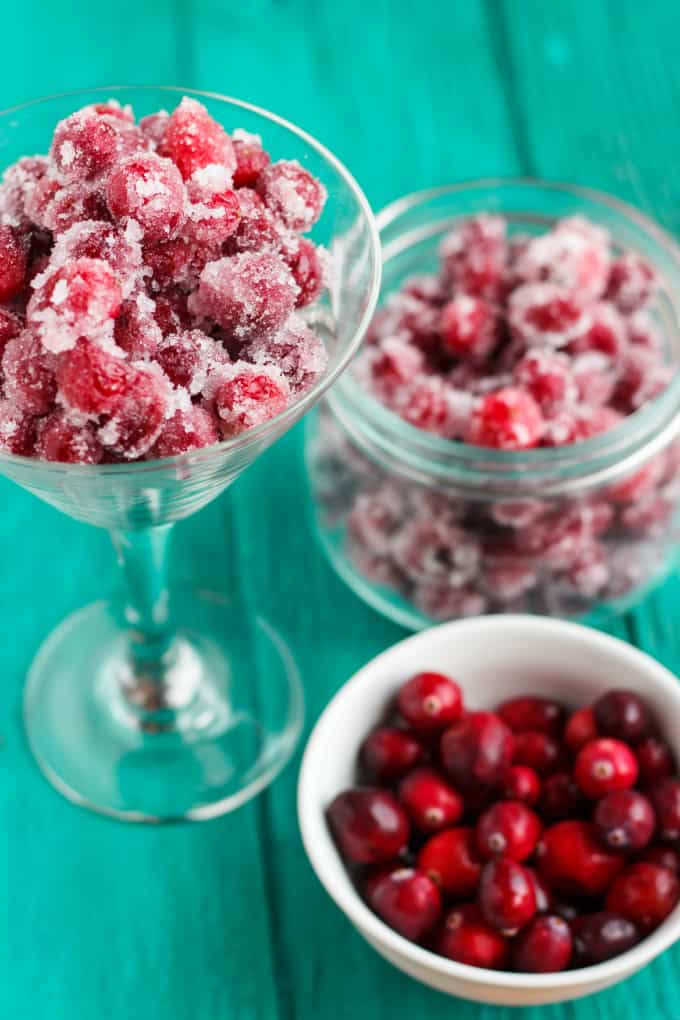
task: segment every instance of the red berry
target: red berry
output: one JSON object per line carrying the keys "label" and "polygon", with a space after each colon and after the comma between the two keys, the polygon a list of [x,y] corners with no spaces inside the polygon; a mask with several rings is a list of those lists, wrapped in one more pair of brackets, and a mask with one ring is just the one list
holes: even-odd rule
{"label": "red berry", "polygon": [[520,801],[530,806],[535,804],[539,798],[541,789],[540,779],[535,771],[527,766],[521,765],[512,765],[504,773],[501,783],[501,791],[504,799]]}
{"label": "red berry", "polygon": [[36,425],[37,419],[31,414],[20,409],[10,400],[0,399],[0,450],[5,453],[29,457],[34,454],[37,431]]}
{"label": "red berry", "polygon": [[609,890],[606,900],[606,910],[619,914],[631,921],[642,931],[649,932],[662,923],[675,907],[680,897],[680,882],[674,873],[666,869],[644,862],[639,862],[632,865],[617,877]]}
{"label": "red berry", "polygon": [[602,846],[592,823],[576,820],[563,820],[545,830],[537,847],[537,857],[539,873],[555,891],[565,896],[602,896],[625,863],[621,856]]}
{"label": "red berry", "polygon": [[634,924],[620,915],[606,911],[600,911],[595,913],[578,916],[571,923],[573,942],[573,964],[580,967],[598,964],[617,956],[631,948],[639,941],[640,935]]}
{"label": "red berry", "polygon": [[598,735],[593,708],[585,707],[575,711],[570,717],[566,725],[564,735],[564,741],[568,749],[574,754],[585,744],[595,739]]}
{"label": "red berry", "polygon": [[564,709],[558,702],[536,696],[520,696],[504,702],[498,707],[497,712],[509,728],[515,733],[520,733],[528,731],[538,731],[556,738],[560,736],[564,720]]}
{"label": "red berry", "polygon": [[371,886],[368,903],[384,921],[406,938],[416,942],[421,941],[432,929],[437,922],[441,913],[441,897],[438,888],[432,880],[422,873],[410,868],[403,868],[391,872]]}
{"label": "red berry", "polygon": [[460,899],[473,895],[477,888],[483,863],[477,852],[473,829],[468,827],[457,827],[440,833],[430,838],[420,851],[417,860],[418,868],[434,880],[445,895]]}
{"label": "red berry", "polygon": [[69,181],[89,180],[105,172],[113,165],[120,151],[120,136],[114,125],[106,118],[91,110],[83,109],[73,114],[58,124],[54,133],[51,149],[51,156],[62,178]]}
{"label": "red berry", "polygon": [[418,731],[426,733],[437,731],[458,720],[463,712],[463,703],[461,690],[456,682],[443,674],[432,672],[423,672],[415,675],[400,688],[397,700],[399,711],[406,721]]}
{"label": "red berry", "polygon": [[472,904],[465,904],[450,911],[435,936],[434,943],[435,951],[451,960],[471,966],[493,969],[503,969],[506,963],[508,951],[508,941],[497,931],[483,921],[476,906]]}
{"label": "red berry", "polygon": [[556,347],[562,347],[581,334],[588,323],[587,309],[577,296],[556,285],[549,283],[525,284],[517,289],[510,296],[508,308],[508,319],[513,335],[526,344]]}
{"label": "red berry", "polygon": [[183,228],[185,235],[198,244],[220,246],[236,231],[240,218],[240,202],[236,193],[227,188],[215,191],[202,187],[191,185],[188,190],[189,202],[186,221]]}
{"label": "red berry", "polygon": [[147,455],[149,459],[169,457],[203,448],[218,442],[220,438],[216,419],[210,411],[197,405],[192,405],[186,408],[178,410],[164,422],[162,432]]}
{"label": "red berry", "polygon": [[5,302],[17,295],[21,290],[26,280],[27,268],[27,254],[25,246],[16,231],[11,226],[0,226],[0,302]]}
{"label": "red berry", "polygon": [[583,811],[586,803],[578,787],[569,773],[560,771],[548,776],[543,782],[540,801],[540,810],[543,817],[550,821],[556,821],[580,815]]}
{"label": "red berry", "polygon": [[21,319],[15,314],[8,309],[0,307],[0,358],[8,342],[19,334],[23,328]]}
{"label": "red berry", "polygon": [[114,324],[114,338],[116,345],[128,354],[131,360],[148,359],[156,355],[158,346],[162,339],[162,333],[153,315],[154,303],[149,300],[148,307],[142,298],[128,300],[124,302]]}
{"label": "red berry", "polygon": [[97,439],[92,425],[88,423],[76,425],[61,412],[55,411],[44,422],[40,430],[37,446],[37,455],[46,460],[67,463],[96,464],[103,458],[103,448]]}
{"label": "red berry", "polygon": [[399,799],[406,809],[414,825],[421,831],[428,834],[439,831],[458,822],[463,814],[463,801],[459,794],[434,771],[428,768],[419,768],[407,774],[399,784]]}
{"label": "red berry", "polygon": [[260,174],[257,185],[258,191],[268,207],[289,229],[303,232],[309,230],[318,219],[326,199],[326,188],[296,161],[282,160],[268,165]]}
{"label": "red berry", "polygon": [[361,762],[371,779],[378,782],[388,782],[400,778],[423,759],[423,747],[414,735],[404,730],[393,727],[379,727],[368,734],[362,744],[360,752]]}
{"label": "red berry", "polygon": [[559,744],[552,738],[545,733],[534,730],[528,730],[516,734],[513,763],[527,766],[531,768],[541,777],[550,774],[559,766],[561,754]]}
{"label": "red berry", "polygon": [[244,365],[240,371],[234,366],[232,375],[220,383],[214,393],[215,408],[222,422],[226,436],[238,434],[246,429],[266,422],[284,410],[288,402],[289,388],[283,377],[277,376],[276,370]]}
{"label": "red berry", "polygon": [[530,877],[534,887],[537,909],[537,913],[545,913],[552,909],[553,898],[549,888],[541,876],[532,867],[527,867],[526,870]]}
{"label": "red berry", "polygon": [[599,735],[614,737],[626,742],[635,743],[650,735],[652,723],[648,709],[642,700],[635,692],[626,690],[609,690],[594,702],[593,711]]}
{"label": "red berry", "polygon": [[181,177],[176,168],[171,162],[153,153],[141,153],[129,157],[117,165],[108,178],[106,194],[108,207],[116,220],[134,219],[139,225],[146,239],[154,241],[171,238],[178,230],[184,221],[185,191]]}
{"label": "red berry", "polygon": [[676,778],[665,778],[650,791],[650,795],[657,820],[658,834],[663,841],[674,843],[680,840],[680,780]]}
{"label": "red berry", "polygon": [[515,384],[528,392],[545,413],[551,414],[575,402],[577,395],[575,381],[573,377],[571,360],[565,354],[540,347],[528,351],[514,367],[513,378]]}
{"label": "red berry", "polygon": [[540,439],[543,426],[543,418],[539,407],[529,394],[517,388],[507,387],[483,397],[471,415],[465,436],[465,441],[473,445],[509,450],[527,449],[536,446]]}
{"label": "red berry", "polygon": [[95,343],[82,337],[72,350],[66,352],[60,360],[57,372],[59,387],[65,403],[70,409],[87,414],[102,414],[112,412],[130,385],[135,371],[125,362],[109,353]]}
{"label": "red berry", "polygon": [[493,804],[479,817],[476,828],[476,835],[478,850],[485,859],[501,856],[510,858],[516,861],[524,861],[534,852],[541,830],[541,824],[535,813],[519,801],[498,801]]}
{"label": "red berry", "polygon": [[260,137],[243,131],[238,130],[233,133],[232,138],[236,162],[233,178],[235,188],[247,187],[251,188],[255,187],[261,173],[270,164],[270,155],[263,149]]}
{"label": "red berry", "polygon": [[546,914],[533,919],[511,944],[511,962],[514,970],[529,973],[545,973],[556,972],[566,969],[570,962],[572,951],[572,937],[568,923],[557,915]]}
{"label": "red berry", "polygon": [[442,309],[439,322],[439,330],[444,348],[449,353],[457,357],[469,357],[482,360],[488,357],[498,342],[497,316],[492,306],[481,298],[461,293],[448,302]]}
{"label": "red berry", "polygon": [[610,738],[598,738],[583,746],[578,753],[574,768],[574,777],[579,787],[586,796],[596,799],[614,791],[627,789],[635,784],[638,774],[638,766],[634,755],[628,746],[621,741]]}
{"label": "red berry", "polygon": [[247,186],[238,191],[240,210],[240,220],[236,231],[225,244],[224,253],[229,255],[266,249],[278,249],[281,243],[281,229],[259,195]]}
{"label": "red berry", "polygon": [[447,729],[441,738],[441,756],[444,769],[461,789],[469,790],[479,786],[489,787],[496,784],[512,761],[514,746],[513,735],[499,716],[489,712],[474,712]]}
{"label": "red berry", "polygon": [[640,851],[651,841],[655,826],[655,815],[650,801],[644,795],[632,790],[619,790],[604,797],[597,803],[593,818],[600,837],[604,844],[616,850],[631,851]]}
{"label": "red berry", "polygon": [[656,274],[649,264],[634,252],[627,252],[612,263],[607,286],[606,297],[611,300],[625,313],[630,313],[640,308],[649,301],[657,285]]}
{"label": "red berry", "polygon": [[2,370],[4,375],[6,395],[18,409],[37,415],[46,414],[52,407],[56,396],[57,386],[54,374],[52,361],[45,351],[38,337],[31,330],[25,330],[7,342],[2,358]]}
{"label": "red berry", "polygon": [[659,845],[655,845],[645,849],[641,855],[640,860],[671,871],[680,877],[680,851],[668,846]]}
{"label": "red berry", "polygon": [[162,155],[169,157],[178,168],[184,181],[190,179],[196,172],[212,165],[222,166],[231,174],[236,168],[236,158],[231,140],[222,127],[210,115],[205,107],[194,99],[184,97],[179,105],[169,117],[159,149]]}
{"label": "red berry", "polygon": [[498,930],[506,934],[514,933],[530,921],[536,912],[536,898],[534,885],[528,872],[521,864],[504,857],[488,862],[483,869],[479,889],[479,905],[484,920]]}
{"label": "red berry", "polygon": [[365,788],[348,790],[336,796],[328,808],[329,823],[342,855],[353,863],[372,864],[390,860],[396,857],[405,846],[409,835],[409,822],[405,811],[393,795],[387,791],[376,788]]}
{"label": "red berry", "polygon": [[452,230],[443,240],[440,249],[443,269],[446,277],[456,288],[467,294],[479,296],[492,300],[500,298],[504,289],[507,254],[505,221],[499,216],[481,214],[466,220]]}
{"label": "red berry", "polygon": [[282,251],[283,257],[292,274],[299,291],[296,301],[296,308],[306,307],[311,304],[320,294],[324,286],[325,272],[324,264],[315,245],[308,238],[296,237],[292,240],[287,241]]}
{"label": "red berry", "polygon": [[122,295],[120,284],[111,267],[101,259],[79,258],[68,262],[34,281],[34,292],[27,307],[27,320],[38,332],[46,349],[56,354],[73,348],[80,337],[87,337],[91,342],[100,337],[108,339],[113,329],[113,321],[121,309]]}

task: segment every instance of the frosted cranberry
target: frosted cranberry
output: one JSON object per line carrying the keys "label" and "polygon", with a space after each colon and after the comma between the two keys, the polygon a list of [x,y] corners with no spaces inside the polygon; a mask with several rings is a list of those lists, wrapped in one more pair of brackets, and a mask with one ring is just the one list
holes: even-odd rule
{"label": "frosted cranberry", "polygon": [[483,920],[478,908],[473,904],[464,904],[456,907],[447,914],[443,923],[434,935],[433,947],[436,952],[456,962],[471,966],[489,969],[501,969],[505,967],[508,953],[508,943],[506,938]]}
{"label": "frosted cranberry", "polygon": [[640,860],[658,867],[667,869],[680,877],[680,851],[668,846],[658,845],[647,847],[641,855]]}
{"label": "frosted cranberry", "polygon": [[27,321],[37,329],[46,348],[55,354],[71,349],[81,335],[92,337],[113,327],[113,320],[120,311],[122,299],[121,289],[116,276],[108,265],[101,260],[81,258],[69,262],[36,281],[35,289],[27,307]]}
{"label": "frosted cranberry", "polygon": [[40,415],[49,411],[54,403],[57,387],[52,364],[39,339],[29,330],[25,330],[6,344],[2,359],[2,368],[5,380],[5,394],[22,411]]}
{"label": "frosted cranberry", "polygon": [[0,452],[29,457],[33,455],[37,433],[36,424],[37,420],[30,412],[22,411],[12,400],[0,399]]}
{"label": "frosted cranberry", "polygon": [[473,829],[468,827],[456,827],[437,834],[428,840],[418,854],[417,863],[419,869],[434,880],[445,895],[460,899],[473,895],[477,888],[483,864],[477,850]]}
{"label": "frosted cranberry", "polygon": [[536,912],[536,897],[533,883],[526,869],[520,864],[506,857],[487,862],[482,871],[479,888],[479,905],[484,920],[498,930],[507,934],[514,933],[530,921]]}
{"label": "frosted cranberry", "polygon": [[613,304],[603,301],[595,305],[590,312],[590,323],[584,332],[568,345],[568,349],[571,354],[578,354],[586,352],[599,352],[613,359],[620,358],[627,348],[626,322]]}
{"label": "frosted cranberry", "polygon": [[51,232],[56,236],[71,228],[77,223],[84,220],[95,221],[111,219],[101,189],[81,184],[62,185],[53,178],[46,176],[40,180],[32,193],[27,197],[26,208],[28,214],[36,225]]}
{"label": "frosted cranberry", "polygon": [[539,777],[533,769],[522,765],[512,765],[504,772],[501,783],[501,791],[504,798],[521,802],[530,806],[535,804],[539,798],[541,787]]}
{"label": "frosted cranberry", "polygon": [[149,371],[135,369],[120,399],[116,404],[109,419],[99,430],[98,437],[104,446],[128,460],[132,460],[147,454],[158,438],[165,419],[168,405],[167,386],[157,375]]}
{"label": "frosted cranberry", "polygon": [[640,775],[643,782],[652,783],[671,775],[675,769],[675,760],[672,750],[666,742],[654,737],[648,737],[635,746],[635,751],[640,771]]}
{"label": "frosted cranberry", "polygon": [[513,763],[527,766],[531,768],[541,776],[547,775],[558,767],[560,760],[560,748],[558,743],[546,733],[535,730],[528,730],[516,734]]}
{"label": "frosted cranberry", "polygon": [[189,309],[196,315],[210,317],[237,339],[245,340],[266,335],[272,335],[282,328],[294,308],[298,290],[290,270],[280,258],[271,253],[246,253],[208,263],[201,274],[199,288],[189,298]]}
{"label": "frosted cranberry", "polygon": [[493,300],[500,298],[504,288],[507,253],[505,221],[499,216],[481,214],[463,222],[445,237],[439,249],[445,275],[453,285],[465,293]]}
{"label": "frosted cranberry", "polygon": [[564,346],[585,330],[588,324],[588,313],[574,295],[552,284],[547,283],[525,284],[513,292],[510,297],[508,307],[508,321],[513,335],[530,345],[537,344],[559,347]]}
{"label": "frosted cranberry", "polygon": [[238,196],[233,190],[225,189],[213,192],[206,188],[189,185],[189,200],[186,221],[184,225],[184,233],[192,240],[203,245],[212,245],[219,247],[236,231],[240,217],[240,204]]}
{"label": "frosted cranberry", "polygon": [[260,137],[238,129],[233,134],[232,138],[236,164],[233,176],[234,186],[238,188],[246,187],[254,188],[261,173],[270,164],[270,155],[263,149]]}
{"label": "frosted cranberry", "polygon": [[628,690],[609,690],[594,702],[593,711],[598,733],[604,736],[611,736],[625,742],[635,743],[649,735],[652,723],[648,708],[643,701],[635,692]]}
{"label": "frosted cranberry", "polygon": [[392,872],[384,877],[372,887],[368,903],[384,921],[406,938],[416,942],[421,941],[434,927],[441,913],[441,897],[437,886],[425,875],[411,868],[403,868]]}
{"label": "frosted cranberry", "polygon": [[27,255],[25,247],[17,232],[10,226],[0,226],[0,302],[4,302],[17,295],[24,285],[27,269]]}
{"label": "frosted cranberry", "polygon": [[572,753],[576,753],[583,745],[593,740],[598,736],[598,732],[593,709],[588,706],[575,711],[570,717],[566,725],[564,733],[564,741],[567,747]]}
{"label": "frosted cranberry", "polygon": [[537,849],[538,872],[556,892],[565,896],[602,896],[624,864],[623,857],[600,844],[595,828],[591,823],[572,819],[558,822],[544,831]]}
{"label": "frosted cranberry", "polygon": [[321,338],[301,321],[296,316],[292,316],[283,329],[272,338],[261,338],[248,347],[247,358],[257,364],[267,364],[277,366],[289,385],[291,393],[296,395],[307,390],[322,374],[328,364],[328,354]]}
{"label": "frosted cranberry", "polygon": [[61,412],[57,411],[50,415],[41,426],[36,451],[38,456],[46,460],[67,463],[96,464],[102,459],[103,449],[97,439],[92,425],[88,423],[76,425]]}
{"label": "frosted cranberry", "polygon": [[15,337],[18,336],[22,329],[22,322],[18,316],[6,308],[0,308],[0,357],[8,342]]}
{"label": "frosted cranberry", "polygon": [[545,973],[556,972],[566,969],[569,965],[572,952],[572,939],[570,927],[560,916],[548,914],[534,918],[512,943],[511,954],[511,962],[514,970],[527,973]]}
{"label": "frosted cranberry", "polygon": [[561,732],[564,720],[564,707],[555,701],[537,696],[528,695],[518,697],[505,701],[498,707],[497,712],[514,733],[521,733],[529,730],[542,732],[557,738]]}
{"label": "frosted cranberry", "polygon": [[172,237],[184,222],[185,190],[180,175],[171,162],[153,153],[141,153],[127,158],[118,164],[108,178],[106,192],[108,207],[117,220],[133,219],[139,224],[145,237],[150,240],[159,240]]}
{"label": "frosted cranberry", "polygon": [[85,109],[90,110],[100,116],[112,118],[120,121],[124,124],[134,124],[134,115],[130,105],[123,106],[116,100],[112,99],[105,102],[93,104]]}
{"label": "frosted cranberry", "polygon": [[434,375],[416,381],[407,387],[401,395],[396,407],[401,417],[415,427],[433,433],[447,436],[452,433],[455,420],[452,415],[452,408],[449,398],[449,393],[444,381]]}
{"label": "frosted cranberry", "polygon": [[262,424],[284,411],[288,402],[288,388],[285,380],[272,369],[266,370],[245,365],[240,371],[236,362],[231,376],[220,382],[214,394],[215,409],[221,420],[226,435],[235,435],[250,427]]}
{"label": "frosted cranberry", "polygon": [[639,941],[640,933],[632,922],[618,914],[607,911],[600,911],[595,913],[583,915],[575,918],[571,923],[573,942],[573,964],[578,967],[593,965],[603,962],[621,954],[631,948]]}
{"label": "frosted cranberry", "polygon": [[655,538],[663,536],[667,530],[675,510],[675,501],[648,496],[639,503],[628,506],[622,510],[620,520],[623,527],[628,533],[639,537],[644,536]]}
{"label": "frosted cranberry", "polygon": [[579,787],[586,796],[596,799],[614,791],[627,789],[635,784],[639,771],[636,759],[630,748],[621,741],[610,738],[598,738],[588,743],[581,748],[576,758],[574,769],[574,777]]}
{"label": "frosted cranberry", "polygon": [[551,413],[574,402],[577,396],[577,390],[573,377],[569,357],[559,352],[541,348],[527,352],[515,366],[513,374],[514,381],[517,386],[526,390],[544,412]]}
{"label": "frosted cranberry", "polygon": [[552,230],[525,241],[517,253],[514,266],[514,273],[521,281],[548,281],[590,299],[600,296],[606,285],[609,267],[609,239],[605,231],[582,217],[574,216],[559,221]]}
{"label": "frosted cranberry", "polygon": [[669,366],[660,360],[657,354],[641,347],[632,347],[622,359],[613,400],[614,406],[624,414],[629,414],[637,410],[664,390],[670,381],[671,373]]}
{"label": "frosted cranberry", "polygon": [[106,351],[95,343],[83,337],[78,342],[74,348],[61,357],[57,371],[57,378],[64,403],[73,410],[88,414],[99,414],[112,412],[127,389],[131,382],[134,372],[127,363]]}
{"label": "frosted cranberry", "polygon": [[490,304],[482,299],[465,294],[458,294],[442,308],[439,324],[439,329],[443,346],[447,352],[457,357],[469,357],[482,360],[488,357],[496,345],[498,337],[496,313]]}
{"label": "frosted cranberry", "polygon": [[428,768],[419,768],[407,774],[399,784],[399,799],[406,809],[414,825],[422,832],[430,834],[441,830],[458,822],[463,814],[463,801],[459,794],[433,770]]}
{"label": "frosted cranberry", "polygon": [[411,596],[414,604],[425,616],[435,620],[446,620],[471,617],[480,615],[485,612],[488,604],[485,596],[471,587],[460,587],[445,583],[431,582],[424,582],[416,585]]}
{"label": "frosted cranberry", "polygon": [[325,187],[296,161],[282,160],[268,165],[261,173],[257,183],[258,191],[271,211],[290,229],[297,231],[308,231],[319,218],[327,197]]}
{"label": "frosted cranberry", "polygon": [[194,287],[199,276],[207,261],[207,252],[201,250],[185,237],[177,237],[164,241],[145,242],[143,248],[145,268],[150,271],[150,288],[154,293],[160,289],[164,290],[175,285],[186,287]]}
{"label": "frosted cranberry", "polygon": [[630,866],[615,879],[607,895],[606,902],[606,910],[619,914],[631,921],[642,931],[648,932],[659,926],[675,907],[680,897],[680,882],[673,872],[645,862],[638,862]]}
{"label": "frosted cranberry", "polygon": [[102,260],[109,264],[121,282],[125,281],[127,288],[125,296],[129,296],[129,280],[139,280],[142,267],[142,254],[136,225],[131,224],[126,231],[122,231],[112,224],[100,221],[90,221],[86,220],[75,224],[58,237],[52,253],[52,265],[62,265],[73,259],[84,258]]}
{"label": "frosted cranberry", "polygon": [[161,433],[147,456],[152,459],[173,456],[208,446],[218,442],[220,437],[216,419],[208,410],[199,406],[192,405],[184,409],[177,410],[174,415],[165,421]]}
{"label": "frosted cranberry", "polygon": [[169,118],[169,114],[163,110],[140,118],[138,126],[142,135],[153,148],[157,148],[162,143]]}
{"label": "frosted cranberry", "polygon": [[51,156],[61,176],[66,180],[73,181],[91,179],[104,173],[114,164],[119,152],[119,136],[114,126],[105,118],[92,111],[82,110],[73,114],[58,124],[55,130],[51,148]]}
{"label": "frosted cranberry", "polygon": [[676,843],[680,840],[680,781],[676,778],[664,778],[649,792],[656,815],[659,837],[664,841]]}
{"label": "frosted cranberry", "polygon": [[302,237],[298,237],[293,240],[287,242],[282,251],[283,257],[291,272],[299,291],[296,302],[298,308],[310,305],[319,295],[323,289],[325,277],[325,268],[317,248],[310,239]]}
{"label": "frosted cranberry", "polygon": [[480,575],[480,582],[492,597],[503,603],[513,603],[538,585],[538,575],[533,565],[522,557],[514,556],[494,556],[486,559]]}
{"label": "frosted cranberry", "polygon": [[235,233],[228,239],[224,249],[224,254],[233,254],[257,251],[263,249],[278,249],[281,241],[280,230],[276,223],[272,214],[257,193],[249,188],[243,188],[238,191],[240,210],[240,219]]}
{"label": "frosted cranberry", "polygon": [[189,326],[191,319],[187,307],[187,299],[185,294],[178,290],[171,290],[154,296],[155,305],[154,318],[164,336],[176,333]]}
{"label": "frosted cranberry", "polygon": [[31,219],[27,209],[27,205],[39,182],[47,172],[48,162],[45,157],[37,156],[35,157],[23,157],[4,171],[0,185],[0,214],[4,223],[18,226],[22,228],[29,225],[27,221]]}
{"label": "frosted cranberry", "polygon": [[593,408],[607,405],[613,396],[616,383],[617,368],[611,358],[596,351],[591,351],[575,356],[572,360],[571,366],[573,378],[576,388],[577,398],[582,404]]}
{"label": "frosted cranberry", "polygon": [[541,792],[540,807],[541,816],[550,821],[556,821],[579,815],[583,812],[585,805],[584,798],[569,772],[555,772],[544,779]]}
{"label": "frosted cranberry", "polygon": [[404,718],[419,732],[430,732],[442,729],[460,718],[463,708],[462,694],[459,685],[452,679],[442,674],[433,672],[423,672],[415,675],[400,688],[397,700],[399,710]]}
{"label": "frosted cranberry", "polygon": [[604,797],[597,803],[593,818],[600,837],[604,844],[616,850],[631,851],[640,851],[651,841],[655,826],[655,815],[650,801],[644,795],[632,790],[619,790]]}
{"label": "frosted cranberry", "polygon": [[372,780],[380,782],[388,782],[400,778],[422,760],[424,752],[421,744],[412,733],[393,727],[379,727],[368,734],[361,746],[360,755],[362,764]]}
{"label": "frosted cranberry", "polygon": [[123,302],[119,313],[114,324],[114,338],[116,345],[128,354],[131,359],[151,358],[156,354],[158,346],[162,339],[162,333],[153,315],[154,305],[150,299],[139,296]]}
{"label": "frosted cranberry", "polygon": [[179,105],[170,116],[159,151],[170,158],[178,168],[184,180],[188,180],[195,172],[213,164],[223,166],[232,174],[236,166],[236,158],[231,140],[220,124],[212,118],[205,107],[194,99],[184,97]]}
{"label": "frosted cranberry", "polygon": [[543,418],[539,407],[529,394],[516,388],[508,387],[483,397],[475,408],[469,421],[465,437],[465,441],[474,445],[510,450],[528,449],[537,445],[541,437]]}
{"label": "frosted cranberry", "polygon": [[525,805],[518,801],[498,801],[489,807],[478,819],[476,830],[477,845],[480,853],[485,859],[501,856],[517,861],[524,861],[533,853],[541,831],[541,825],[537,816]]}
{"label": "frosted cranberry", "polygon": [[209,339],[199,330],[187,330],[180,333],[171,334],[162,340],[156,353],[156,359],[174,386],[186,388],[192,394],[198,393],[204,387],[206,376],[206,350]]}
{"label": "frosted cranberry", "polygon": [[457,785],[466,790],[478,786],[490,786],[496,784],[512,761],[514,749],[513,734],[499,716],[489,712],[474,712],[445,730],[441,740],[441,757],[444,768]]}
{"label": "frosted cranberry", "polygon": [[571,441],[586,440],[610,430],[622,422],[622,415],[610,407],[596,407],[587,409],[579,413],[574,425],[575,431]]}
{"label": "frosted cranberry", "polygon": [[606,297],[617,305],[623,312],[628,314],[637,310],[650,301],[657,285],[657,280],[655,272],[647,262],[634,252],[627,252],[612,263],[607,286]]}
{"label": "frosted cranberry", "polygon": [[376,788],[352,789],[338,794],[328,808],[328,820],[335,839],[343,856],[354,863],[371,864],[389,860],[397,856],[407,843],[409,834],[409,822],[405,811],[393,795],[386,791]]}

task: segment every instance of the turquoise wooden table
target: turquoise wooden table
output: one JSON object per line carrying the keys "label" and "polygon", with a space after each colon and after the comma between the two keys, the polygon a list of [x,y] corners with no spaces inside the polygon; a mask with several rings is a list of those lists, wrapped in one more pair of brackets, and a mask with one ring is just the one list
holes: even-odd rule
{"label": "turquoise wooden table", "polygon": [[[60,89],[115,82],[176,84],[225,92],[276,110],[320,138],[352,168],[375,208],[411,189],[484,175],[525,173],[569,180],[611,191],[636,204],[680,234],[680,61],[680,8],[672,1],[419,0],[305,0],[174,0],[50,3],[5,4],[0,84],[2,106]],[[368,948],[323,893],[305,860],[296,826],[294,797],[299,755],[267,793],[234,814],[202,826],[157,830],[118,826],[68,805],[46,785],[28,757],[19,720],[20,691],[27,666],[39,641],[65,614],[101,594],[101,577],[113,577],[113,555],[105,534],[70,521],[2,480],[0,690],[0,1017],[10,1020],[321,1020],[410,1017],[491,1018],[512,1011],[455,1002],[399,975]],[[298,427],[246,473],[224,497],[178,529],[174,572],[189,584],[229,588],[247,604],[257,605],[286,632],[303,668],[310,727],[337,687],[365,660],[404,635],[357,600],[335,577],[313,544],[301,462],[302,430]],[[680,1018],[680,946],[622,986],[580,1003],[525,1011],[526,1018]],[[611,629],[651,652],[672,669],[680,670],[680,580],[676,578]]]}

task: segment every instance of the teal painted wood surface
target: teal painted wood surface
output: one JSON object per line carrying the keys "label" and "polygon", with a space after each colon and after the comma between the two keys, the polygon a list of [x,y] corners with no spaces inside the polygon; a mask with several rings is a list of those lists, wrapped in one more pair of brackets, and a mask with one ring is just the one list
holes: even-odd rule
{"label": "teal painted wood surface", "polygon": [[[342,0],[255,0],[238,4],[207,0],[54,4],[35,0],[5,11],[0,78],[1,105],[68,88],[107,83],[170,83],[231,93],[276,110],[318,136],[352,168],[376,208],[405,191],[481,175],[531,173],[605,188],[639,205],[680,233],[680,65],[677,59],[680,13],[673,0],[571,0],[420,0]],[[60,800],[37,775],[24,746],[19,714],[22,679],[37,643],[67,612],[96,597],[115,575],[107,536],[70,521],[2,480],[2,577],[0,592],[0,820],[0,1017],[15,1020],[329,1020],[428,1016],[431,1020],[509,1017],[512,1011],[455,1002],[399,975],[369,949],[322,892],[303,855],[293,810],[298,757],[269,792],[233,815],[205,826],[158,831],[117,826],[82,812]],[[303,668],[310,726],[334,691],[362,662],[404,634],[357,601],[334,576],[313,544],[301,460],[300,427],[265,455],[222,499],[179,528],[174,572],[183,582],[228,588],[249,605],[257,605],[287,633]],[[514,1013],[523,1017],[676,1020],[680,1015],[680,946],[624,985],[580,1003]],[[680,672],[680,581],[674,577],[641,607],[609,627]]]}

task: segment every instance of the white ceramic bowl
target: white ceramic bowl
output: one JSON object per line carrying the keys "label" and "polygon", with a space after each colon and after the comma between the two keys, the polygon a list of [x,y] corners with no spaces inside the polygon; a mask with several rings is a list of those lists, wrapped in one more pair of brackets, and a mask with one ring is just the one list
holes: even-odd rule
{"label": "white ceramic bowl", "polygon": [[603,989],[634,973],[680,938],[680,905],[656,931],[623,955],[595,966],[552,974],[530,975],[480,969],[450,961],[413,944],[382,922],[363,902],[351,882],[329,832],[324,809],[339,791],[353,785],[357,753],[364,735],[379,720],[390,697],[411,673],[433,669],[453,675],[463,687],[467,703],[473,707],[488,708],[513,695],[532,691],[576,706],[587,704],[609,687],[629,687],[643,694],[660,723],[665,736],[680,758],[680,686],[674,676],[650,657],[623,642],[580,625],[537,617],[507,615],[482,617],[442,625],[402,641],[366,664],[334,697],[313,729],[303,758],[298,789],[298,813],[305,848],[312,865],[327,892],[363,936],[384,957],[407,974],[443,992],[481,1002],[514,1005],[538,1004],[569,1000]]}

